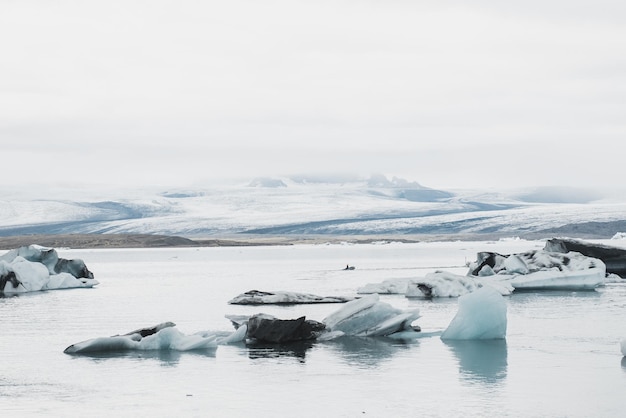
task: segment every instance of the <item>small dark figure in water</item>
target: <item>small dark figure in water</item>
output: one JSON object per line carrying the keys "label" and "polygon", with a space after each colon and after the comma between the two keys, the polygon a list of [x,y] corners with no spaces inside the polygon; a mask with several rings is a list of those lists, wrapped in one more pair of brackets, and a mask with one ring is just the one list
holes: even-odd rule
{"label": "small dark figure in water", "polygon": [[353,270],[356,268],[353,266],[346,265],[345,269],[343,270]]}

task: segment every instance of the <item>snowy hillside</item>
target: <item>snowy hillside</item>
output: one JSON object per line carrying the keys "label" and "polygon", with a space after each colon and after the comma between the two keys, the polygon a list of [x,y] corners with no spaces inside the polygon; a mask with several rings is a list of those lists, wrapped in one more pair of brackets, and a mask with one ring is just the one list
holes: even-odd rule
{"label": "snowy hillside", "polygon": [[39,198],[8,194],[0,200],[0,236],[33,234],[106,233],[141,233],[205,237],[234,234],[308,235],[312,234],[354,235],[383,234],[489,234],[506,236],[536,234],[555,234],[570,235],[608,237],[626,230],[626,202],[605,199],[583,191],[550,189],[519,192],[451,191],[430,189],[414,182],[377,175],[368,179],[272,178],[257,178],[243,184],[189,189],[114,191],[99,194],[94,190],[46,196]]}

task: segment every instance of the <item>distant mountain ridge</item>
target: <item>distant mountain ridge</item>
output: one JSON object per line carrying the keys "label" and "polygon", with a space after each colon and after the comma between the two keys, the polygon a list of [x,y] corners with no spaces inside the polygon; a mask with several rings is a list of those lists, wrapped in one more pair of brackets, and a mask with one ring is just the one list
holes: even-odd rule
{"label": "distant mountain ridge", "polygon": [[550,199],[549,189],[543,189],[534,195],[532,191],[510,193],[478,191],[450,191],[427,188],[418,183],[394,177],[389,179],[383,175],[375,175],[365,179],[327,177],[257,178],[245,184],[203,188],[191,188],[157,191],[139,190],[116,197],[108,195],[106,200],[92,198],[0,199],[0,236],[74,234],[148,234],[199,238],[243,234],[270,235],[322,235],[331,236],[436,234],[447,235],[484,234],[506,236],[537,236],[578,231],[586,237],[608,238],[625,228],[626,203],[594,200],[592,195],[575,189],[553,190],[556,199]]}

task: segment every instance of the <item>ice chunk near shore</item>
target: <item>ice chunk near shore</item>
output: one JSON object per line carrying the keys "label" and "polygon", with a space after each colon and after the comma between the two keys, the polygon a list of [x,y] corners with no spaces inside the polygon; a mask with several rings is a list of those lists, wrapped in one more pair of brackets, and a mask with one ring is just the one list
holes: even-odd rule
{"label": "ice chunk near shore", "polygon": [[389,336],[397,332],[408,331],[417,331],[420,327],[413,327],[412,323],[420,317],[419,310],[403,311],[394,307],[387,303],[379,301],[379,294],[372,294],[356,300],[346,303],[342,308],[326,317],[322,322],[326,325],[327,330],[336,334],[339,332],[345,335],[358,336]]}
{"label": "ice chunk near shore", "polygon": [[489,287],[483,287],[458,298],[458,312],[441,336],[442,340],[504,339],[506,337],[507,321],[507,309],[506,302],[500,293]]}
{"label": "ice chunk near shore", "polygon": [[79,259],[68,260],[63,258],[59,258],[56,250],[35,245],[30,245],[11,250],[0,256],[0,294],[8,295],[35,291],[85,287],[92,287],[98,284],[94,277],[92,272],[88,270],[84,262]]}

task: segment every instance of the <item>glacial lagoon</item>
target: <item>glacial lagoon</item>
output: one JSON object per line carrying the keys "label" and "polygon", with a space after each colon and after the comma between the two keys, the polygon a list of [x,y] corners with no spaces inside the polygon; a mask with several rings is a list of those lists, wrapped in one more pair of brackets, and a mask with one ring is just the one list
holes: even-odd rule
{"label": "glacial lagoon", "polygon": [[[284,345],[234,344],[190,352],[150,351],[78,356],[62,353],[71,344],[91,338],[118,334],[172,320],[183,333],[202,331],[234,331],[226,315],[249,315],[262,312],[286,319],[302,316],[320,321],[338,308],[338,304],[241,306],[226,303],[245,290],[285,290],[323,295],[356,296],[357,287],[389,279],[418,277],[440,269],[463,275],[479,250],[511,253],[543,248],[543,241],[504,240],[488,242],[333,244],[281,246],[161,249],[105,249],[83,250],[57,249],[62,257],[83,259],[100,284],[94,288],[47,291],[0,298],[0,314],[2,318],[0,393],[0,410],[14,416],[98,416],[335,417],[481,416],[542,417],[620,417],[626,408],[626,365],[618,344],[626,335],[626,283],[611,283],[592,291],[519,292],[506,297],[508,325],[506,340],[443,342],[439,337],[457,312],[457,298],[431,299],[407,298],[402,295],[381,295],[381,300],[401,309],[420,309],[422,336],[412,341],[352,337]],[[343,270],[347,264],[356,266],[354,270]]]}

